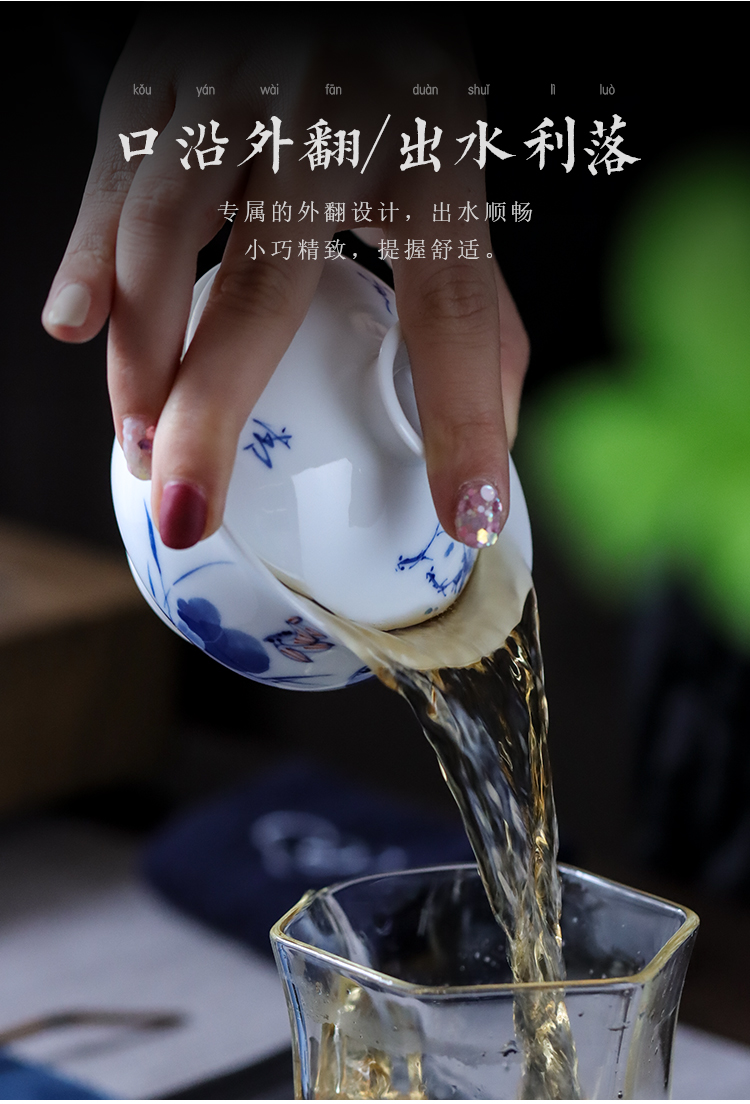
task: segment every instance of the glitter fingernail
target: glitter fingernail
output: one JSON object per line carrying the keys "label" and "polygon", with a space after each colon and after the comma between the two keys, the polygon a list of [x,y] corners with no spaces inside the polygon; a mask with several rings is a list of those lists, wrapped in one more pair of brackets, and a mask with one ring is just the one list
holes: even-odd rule
{"label": "glitter fingernail", "polygon": [[155,425],[149,425],[145,419],[134,417],[125,417],[122,424],[123,444],[123,450],[128,468],[131,474],[142,480],[150,480],[153,442],[155,431]]}
{"label": "glitter fingernail", "polygon": [[465,483],[460,489],[455,522],[458,539],[467,546],[474,548],[483,548],[493,545],[497,540],[501,527],[502,507],[497,490],[492,483],[477,480]]}

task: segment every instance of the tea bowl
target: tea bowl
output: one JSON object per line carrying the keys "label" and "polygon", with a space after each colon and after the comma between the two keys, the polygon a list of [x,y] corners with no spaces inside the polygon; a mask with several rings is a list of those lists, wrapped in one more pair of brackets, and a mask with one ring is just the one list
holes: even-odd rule
{"label": "tea bowl", "polygon": [[[229,668],[256,680],[296,688],[329,690],[369,676],[369,669],[316,619],[303,595],[344,618],[384,630],[416,624],[440,613],[454,602],[468,580],[477,552],[453,540],[439,525],[430,494],[406,347],[402,339],[393,291],[375,276],[344,258],[327,261],[313,305],[240,434],[222,527],[190,549],[174,550],[163,545],[151,514],[150,485],[130,474],[117,441],[112,456],[112,487],[116,516],[136,582],[152,608],[175,630]],[[517,475],[511,464],[511,509],[506,527],[530,565],[531,543],[528,516]],[[192,341],[216,273],[214,268],[196,283],[184,348]]]}
{"label": "tea bowl", "polygon": [[[419,622],[446,608],[463,588],[476,553],[448,537],[438,523],[429,489],[406,348],[402,341],[393,291],[346,257],[327,261],[310,310],[247,421],[240,438],[223,523],[241,550],[254,553],[291,586],[340,615],[383,630]],[[186,340],[186,349],[196,330],[216,273],[214,268],[197,285]],[[426,562],[435,568],[431,575],[417,567]]]}

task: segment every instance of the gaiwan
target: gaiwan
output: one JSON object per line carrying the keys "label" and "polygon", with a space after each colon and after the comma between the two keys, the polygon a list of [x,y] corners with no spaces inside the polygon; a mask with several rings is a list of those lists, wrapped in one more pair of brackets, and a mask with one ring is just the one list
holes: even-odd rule
{"label": "gaiwan", "polygon": [[[446,535],[437,519],[428,484],[419,423],[406,348],[402,340],[392,289],[345,257],[327,261],[311,308],[240,434],[222,528],[190,549],[172,550],[162,544],[150,512],[150,485],[129,474],[120,446],[115,442],[112,460],[112,487],[116,515],[135,580],[148,603],[173,629],[227,667],[256,680],[299,689],[333,689],[367,678],[370,670],[337,637],[320,607],[348,620],[385,631],[420,623],[447,609],[461,593],[471,573],[477,553]],[[505,529],[530,564],[531,551],[527,512],[515,470],[511,467],[511,512]],[[196,284],[185,344],[192,340],[216,273],[214,268]]]}

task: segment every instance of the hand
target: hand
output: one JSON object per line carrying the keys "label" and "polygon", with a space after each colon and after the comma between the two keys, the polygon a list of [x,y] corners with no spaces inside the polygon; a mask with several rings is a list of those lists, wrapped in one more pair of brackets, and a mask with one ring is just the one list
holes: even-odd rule
{"label": "hand", "polygon": [[[304,202],[323,212],[329,199],[345,203],[346,218],[322,232],[363,228],[351,222],[355,202],[394,211],[378,236],[399,241],[394,280],[400,318],[411,362],[431,487],[439,520],[449,534],[473,546],[493,542],[508,514],[507,450],[514,438],[529,346],[520,318],[494,259],[486,220],[483,175],[469,154],[454,168],[462,147],[454,139],[476,131],[481,102],[465,93],[474,78],[465,44],[425,41],[406,26],[386,59],[381,48],[362,46],[352,60],[350,44],[310,30],[280,35],[277,27],[234,27],[230,43],[201,20],[177,28],[151,20],[138,25],[114,72],[103,106],[97,148],[76,226],[44,308],[43,325],[62,341],[84,342],[96,335],[109,315],[108,376],[115,428],[132,472],[152,481],[152,508],[165,544],[185,548],[219,528],[240,431],[306,313],[322,271],[322,261],[274,256],[273,241],[293,231],[268,220],[275,200],[289,201],[295,218]],[[194,340],[180,361],[198,252],[224,224],[219,206],[228,201],[239,206],[220,268]],[[303,136],[321,118],[335,131],[361,131],[360,163],[309,170]],[[432,260],[431,243],[449,228],[432,222],[434,204],[449,204],[453,221],[468,202],[479,216],[461,235],[478,240],[478,260],[458,259],[455,239],[449,260]],[[416,137],[415,116],[424,114],[443,128],[440,173],[427,165],[401,171],[401,133]],[[220,163],[200,168],[194,151],[183,168],[185,128],[207,127],[203,149],[211,145],[209,120],[220,120],[215,137],[226,141]],[[280,133],[295,143],[280,148],[278,174],[272,168],[272,137],[255,157],[247,140],[259,119],[269,129],[272,115],[282,120]],[[152,155],[125,160],[118,135],[152,128],[160,132]],[[411,94],[414,83],[438,85],[439,97],[429,107]],[[404,260],[405,238],[425,239],[426,258]],[[246,200],[264,200],[265,221],[243,222]],[[387,114],[389,124],[364,174],[359,170]],[[326,96],[325,85],[341,86],[341,99]],[[207,84],[216,90],[208,101],[196,93]],[[151,96],[134,96],[133,86],[151,89]],[[266,253],[246,254],[254,239]],[[300,222],[302,236],[319,232]],[[279,93],[263,92],[273,82]]]}

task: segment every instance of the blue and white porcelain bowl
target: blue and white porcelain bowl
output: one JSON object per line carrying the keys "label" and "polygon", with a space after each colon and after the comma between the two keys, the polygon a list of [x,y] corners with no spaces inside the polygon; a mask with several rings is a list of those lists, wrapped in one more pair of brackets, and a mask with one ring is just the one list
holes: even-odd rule
{"label": "blue and white porcelain bowl", "polygon": [[[214,535],[187,550],[172,550],[162,544],[150,513],[150,485],[129,474],[119,444],[113,450],[112,481],[115,510],[135,580],[154,610],[173,628],[229,668],[256,680],[303,689],[331,689],[369,676],[361,661],[313,620],[295,590],[342,616],[384,630],[418,623],[448,608],[468,580],[476,553],[445,534],[437,519],[429,490],[408,360],[401,336],[392,289],[352,262],[340,257],[327,262],[312,307],[247,422],[239,440],[223,525]],[[512,469],[512,507],[508,525],[518,530],[518,546],[530,563],[528,519],[518,478]],[[194,334],[215,275],[215,268],[196,284],[185,347]]]}

